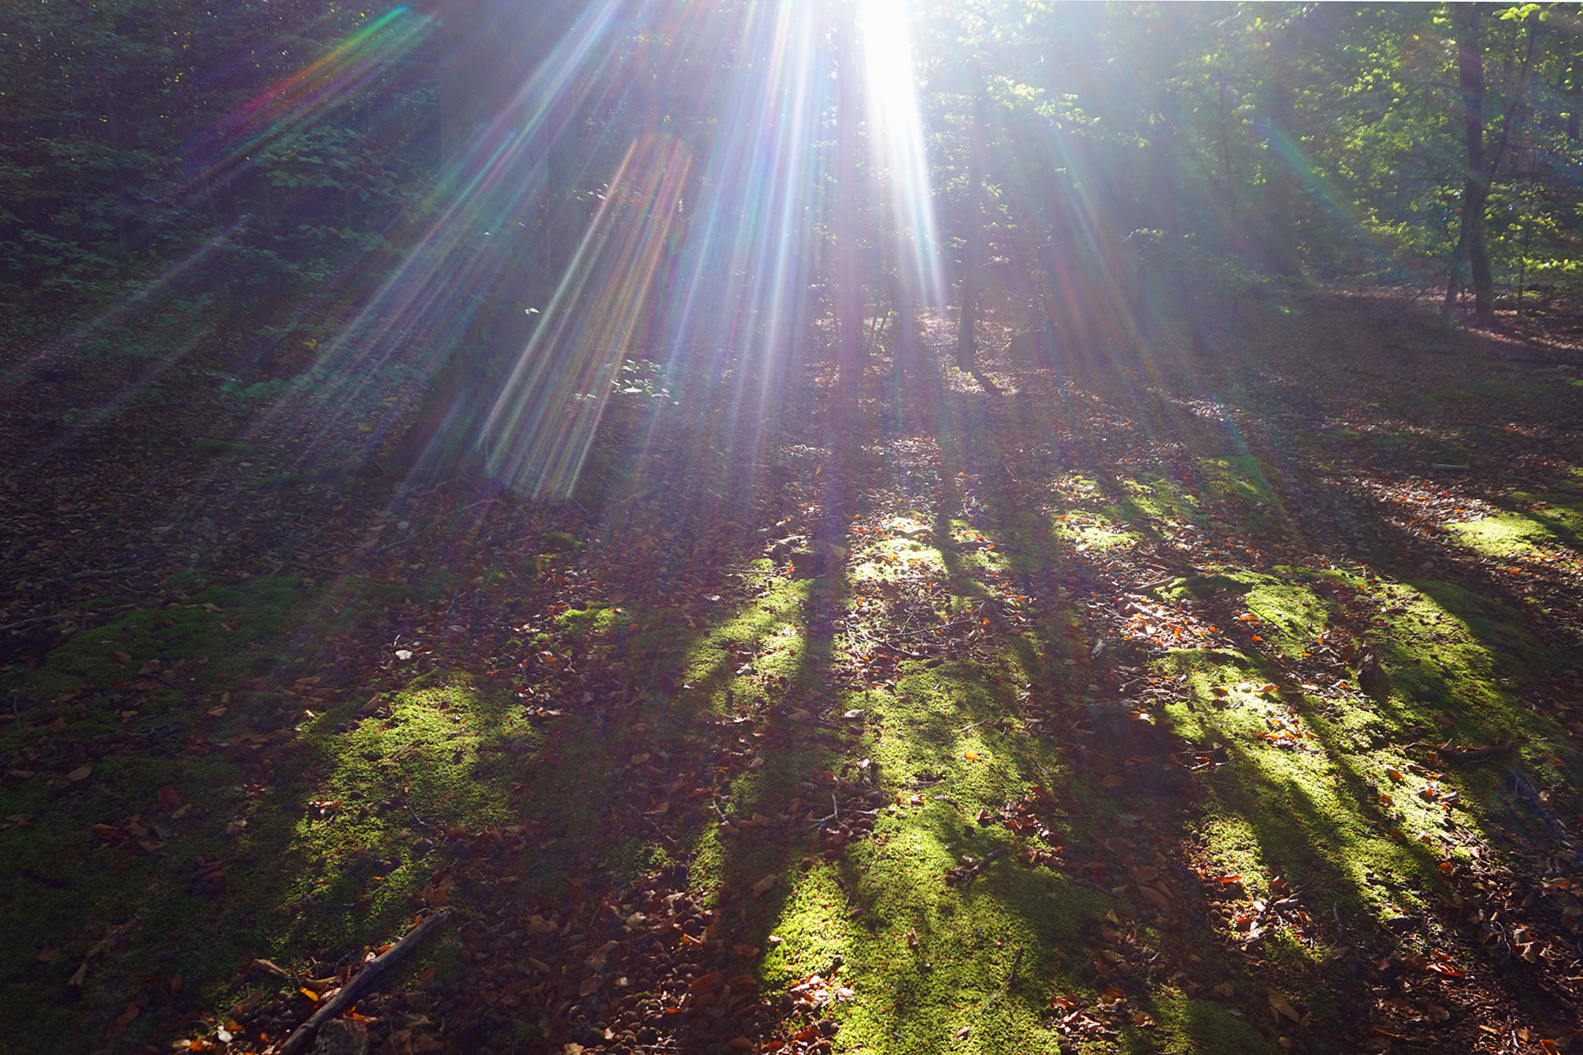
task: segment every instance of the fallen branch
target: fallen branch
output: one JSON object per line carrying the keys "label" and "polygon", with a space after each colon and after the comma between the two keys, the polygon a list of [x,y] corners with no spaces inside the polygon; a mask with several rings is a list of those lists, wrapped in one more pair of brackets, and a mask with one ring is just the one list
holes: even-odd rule
{"label": "fallen branch", "polygon": [[455,913],[446,907],[428,917],[383,953],[371,960],[345,985],[322,1002],[316,1011],[284,1040],[276,1051],[276,1055],[291,1055],[305,1048],[324,1024],[338,1016],[373,988],[378,981],[444,923],[448,922]]}

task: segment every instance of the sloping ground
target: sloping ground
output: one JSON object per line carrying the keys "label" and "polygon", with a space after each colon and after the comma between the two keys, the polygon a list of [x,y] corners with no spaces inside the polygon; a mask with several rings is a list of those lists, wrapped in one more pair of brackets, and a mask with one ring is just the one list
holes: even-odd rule
{"label": "sloping ground", "polygon": [[[278,1042],[374,950],[441,905],[458,915],[394,983],[361,1001],[332,1039],[381,1051],[1570,1051],[1580,1002],[1578,783],[1582,387],[1566,351],[1437,331],[1399,302],[1359,295],[1249,310],[1206,354],[1142,353],[1033,371],[995,356],[1009,334],[986,328],[984,378],[911,379],[897,398],[878,368],[857,422],[827,415],[827,377],[809,376],[771,421],[732,403],[734,378],[677,406],[615,406],[584,503],[542,509],[457,482],[427,487],[311,473],[256,491],[255,473],[296,466],[289,445],[237,415],[250,447],[131,456],[102,441],[7,469],[19,505],[5,542],[40,570],[11,583],[16,641],[8,670],[0,840],[13,867],[0,890],[0,992],[19,1050],[261,1050]],[[71,578],[104,568],[104,531],[125,547],[127,574]],[[120,536],[123,506],[155,522]],[[927,332],[941,350],[953,329],[940,319]]]}

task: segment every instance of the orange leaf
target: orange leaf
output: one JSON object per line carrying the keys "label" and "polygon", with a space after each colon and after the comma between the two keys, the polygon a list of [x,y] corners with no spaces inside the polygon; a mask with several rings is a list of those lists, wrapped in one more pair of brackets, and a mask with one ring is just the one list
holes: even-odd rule
{"label": "orange leaf", "polygon": [[1300,1017],[1288,1000],[1281,994],[1271,988],[1268,992],[1268,999],[1271,1009],[1278,1019],[1283,1015],[1293,1022],[1300,1022]]}
{"label": "orange leaf", "polygon": [[720,987],[724,981],[724,973],[720,971],[714,971],[705,974],[692,981],[689,985],[689,990],[695,994],[707,992]]}

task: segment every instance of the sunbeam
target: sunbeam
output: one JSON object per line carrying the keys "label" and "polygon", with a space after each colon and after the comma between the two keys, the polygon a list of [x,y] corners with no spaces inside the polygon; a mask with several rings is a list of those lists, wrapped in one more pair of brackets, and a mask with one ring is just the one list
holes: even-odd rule
{"label": "sunbeam", "polygon": [[911,281],[925,304],[945,304],[945,282],[940,257],[927,153],[915,82],[910,29],[910,5],[904,0],[861,0],[858,18],[864,62],[870,152],[877,175],[886,189],[895,221],[894,238],[898,259],[906,263],[904,280]]}
{"label": "sunbeam", "polygon": [[654,285],[691,161],[680,145],[655,135],[632,145],[553,300],[484,423],[482,439],[490,472],[534,496],[569,497],[604,409],[616,371],[630,353],[633,337],[653,308]]}

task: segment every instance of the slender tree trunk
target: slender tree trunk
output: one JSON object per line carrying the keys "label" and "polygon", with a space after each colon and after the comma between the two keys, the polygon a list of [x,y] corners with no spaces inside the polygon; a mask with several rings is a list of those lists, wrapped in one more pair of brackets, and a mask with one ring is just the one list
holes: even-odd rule
{"label": "slender tree trunk", "polygon": [[864,295],[857,248],[860,186],[858,164],[861,87],[859,76],[855,20],[849,14],[842,16],[836,39],[837,83],[837,133],[834,280],[832,295],[836,340],[835,353],[840,379],[842,413],[855,412],[867,356],[863,340]]}
{"label": "slender tree trunk", "polygon": [[960,286],[961,305],[959,315],[956,354],[957,367],[964,370],[972,370],[976,360],[975,329],[979,306],[978,271],[982,257],[983,226],[982,205],[984,114],[982,98],[975,96],[968,138],[968,184],[964,213],[964,242],[962,254]]}
{"label": "slender tree trunk", "polygon": [[1267,120],[1266,157],[1268,172],[1264,185],[1265,251],[1267,265],[1272,273],[1283,276],[1297,275],[1300,271],[1296,217],[1297,190],[1291,159],[1284,154],[1294,136],[1295,110],[1291,85],[1291,64],[1287,55],[1287,45],[1283,34],[1272,46],[1272,66],[1270,83],[1266,95]]}
{"label": "slender tree trunk", "polygon": [[1447,286],[1445,309],[1448,318],[1454,310],[1456,296],[1461,283],[1461,259],[1466,254],[1475,300],[1475,325],[1490,325],[1493,321],[1493,280],[1485,233],[1485,208],[1490,190],[1492,173],[1484,141],[1484,106],[1485,84],[1480,28],[1481,11],[1478,4],[1454,5],[1453,12],[1459,48],[1458,70],[1468,161],[1463,193],[1458,244],[1453,254]]}

